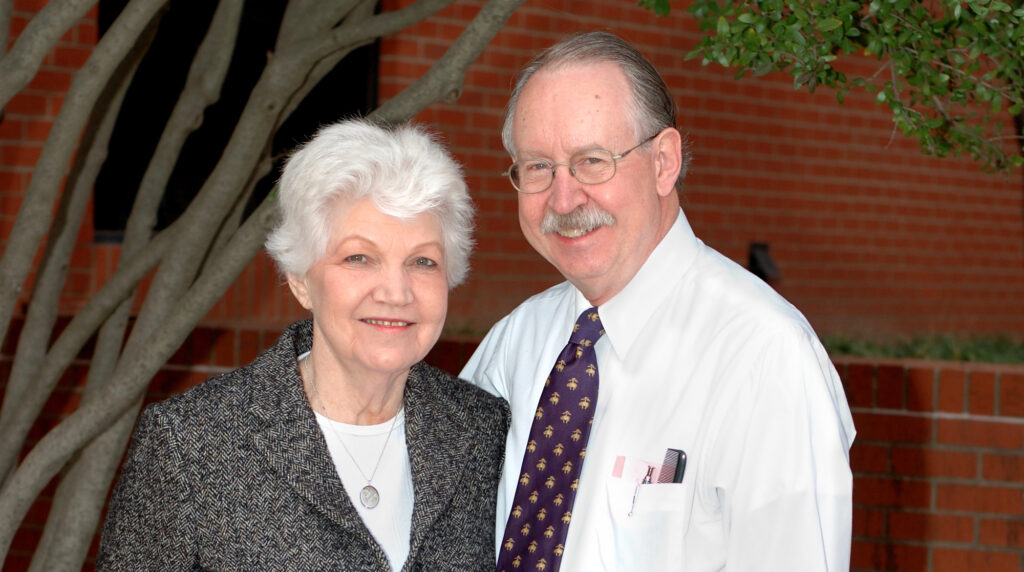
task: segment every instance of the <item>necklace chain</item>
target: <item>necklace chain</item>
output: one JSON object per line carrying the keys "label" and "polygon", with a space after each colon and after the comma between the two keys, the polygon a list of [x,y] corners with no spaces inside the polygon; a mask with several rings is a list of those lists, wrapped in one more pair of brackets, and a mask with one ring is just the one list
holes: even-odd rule
{"label": "necklace chain", "polygon": [[337,431],[332,420],[327,415],[327,411],[323,401],[319,394],[312,366],[308,361],[308,356],[302,359],[306,366],[306,370],[309,374],[310,383],[314,398],[327,420],[327,424],[360,474],[366,481],[368,485],[371,485],[382,460],[385,451],[398,420],[399,414],[395,416],[377,460],[372,473],[368,478],[361,467],[347,447],[341,436]]}

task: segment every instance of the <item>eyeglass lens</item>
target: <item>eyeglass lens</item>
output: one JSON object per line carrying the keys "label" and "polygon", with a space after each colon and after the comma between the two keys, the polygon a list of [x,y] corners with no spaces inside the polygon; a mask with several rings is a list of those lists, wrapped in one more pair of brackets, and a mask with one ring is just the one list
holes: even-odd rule
{"label": "eyeglass lens", "polygon": [[[597,184],[605,182],[611,179],[615,171],[615,161],[610,151],[600,149],[596,149],[578,153],[570,158],[568,165],[571,174],[580,182],[586,184]],[[522,192],[541,192],[549,187],[553,180],[556,166],[567,164],[540,159],[523,160],[516,164],[510,169],[509,174],[513,185]]]}

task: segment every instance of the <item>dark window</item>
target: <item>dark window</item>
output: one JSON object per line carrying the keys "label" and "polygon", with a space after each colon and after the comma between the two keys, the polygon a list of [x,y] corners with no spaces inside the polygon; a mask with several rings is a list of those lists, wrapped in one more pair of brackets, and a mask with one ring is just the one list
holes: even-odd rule
{"label": "dark window", "polygon": [[[94,228],[97,241],[120,241],[141,179],[185,81],[192,59],[210,23],[217,2],[177,1],[169,2],[169,8],[160,21],[157,33],[130,86],[112,135],[108,157],[95,184]],[[202,126],[189,136],[175,166],[159,209],[158,229],[166,227],[184,211],[218,161],[266,61],[266,55],[273,47],[287,0],[249,0],[245,5],[237,41],[220,99],[206,110]],[[375,42],[349,54],[310,93],[277,132],[273,144],[274,153],[279,154],[310,138],[318,127],[346,116],[363,115],[376,106],[378,46]],[[99,4],[99,34],[105,33],[128,0],[102,0]],[[280,175],[276,169],[259,183],[253,197],[253,203],[263,198]]]}

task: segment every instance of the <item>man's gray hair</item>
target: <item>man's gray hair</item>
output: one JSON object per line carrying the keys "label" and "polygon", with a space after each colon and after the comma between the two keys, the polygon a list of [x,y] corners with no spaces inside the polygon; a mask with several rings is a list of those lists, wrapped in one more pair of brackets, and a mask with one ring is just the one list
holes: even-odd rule
{"label": "man's gray hair", "polygon": [[[512,157],[517,158],[513,137],[514,116],[520,94],[531,77],[542,69],[552,70],[579,64],[614,63],[620,67],[632,89],[634,107],[627,111],[638,141],[652,136],[669,127],[675,128],[676,105],[673,97],[664,80],[652,63],[632,44],[611,33],[600,31],[593,31],[572,35],[544,50],[519,71],[505,111],[502,138],[505,149]],[[690,160],[690,153],[684,136],[682,154],[682,165],[677,186],[681,186]]]}
{"label": "man's gray hair", "polygon": [[320,129],[314,138],[303,146],[288,159],[277,190],[277,202],[281,217],[279,225],[268,236],[265,247],[281,271],[301,277],[325,254],[332,232],[330,213],[337,200],[356,202],[367,198],[384,214],[407,220],[428,211],[439,218],[446,261],[448,286],[453,288],[463,282],[468,272],[472,240],[474,210],[460,166],[436,137],[421,127],[408,123],[390,127],[379,125],[364,119],[347,119]]}

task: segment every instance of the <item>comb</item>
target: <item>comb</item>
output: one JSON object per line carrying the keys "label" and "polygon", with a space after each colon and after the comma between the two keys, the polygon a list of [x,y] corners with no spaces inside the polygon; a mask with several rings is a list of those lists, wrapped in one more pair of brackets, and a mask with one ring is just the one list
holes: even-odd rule
{"label": "comb", "polygon": [[664,461],[657,479],[656,483],[678,483],[682,482],[685,471],[687,457],[684,451],[677,449],[667,448]]}

